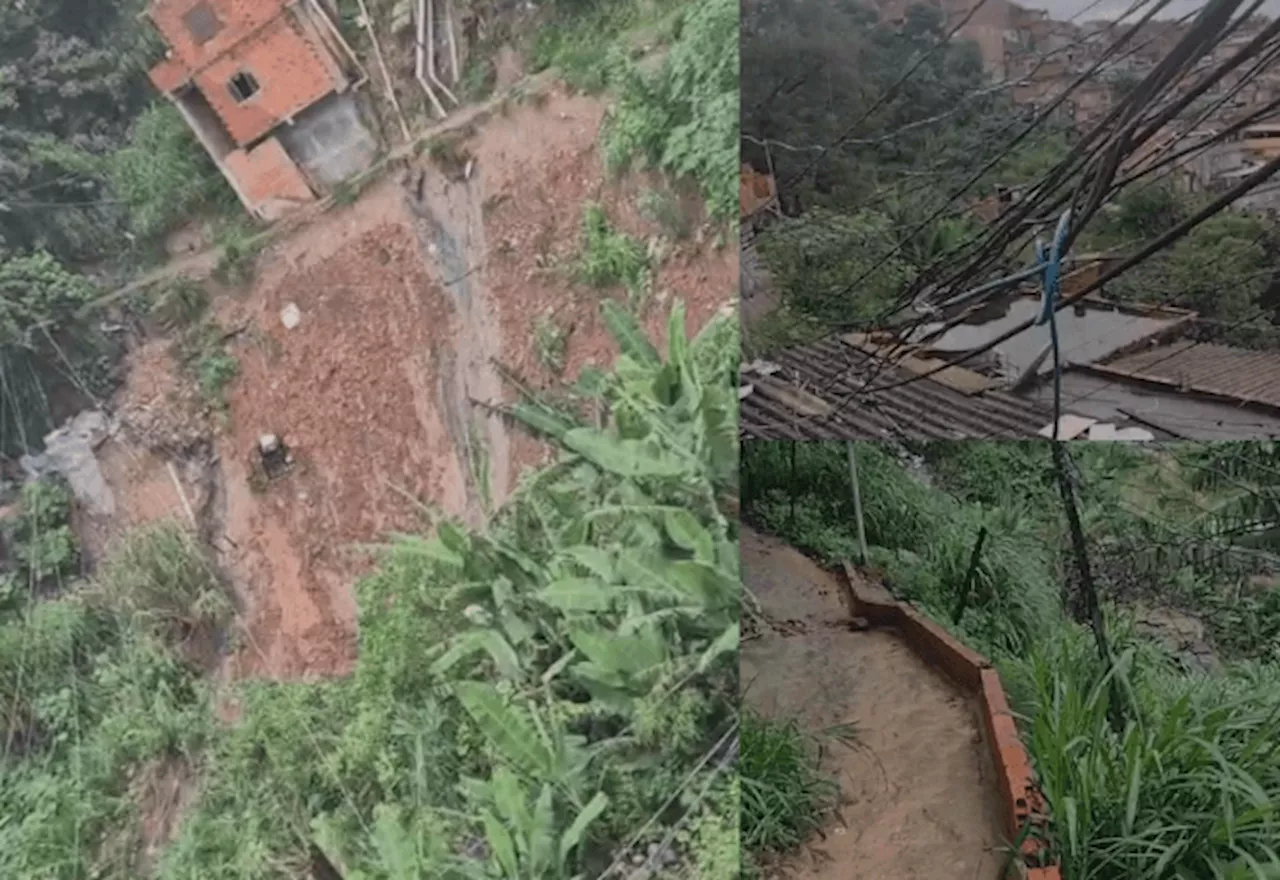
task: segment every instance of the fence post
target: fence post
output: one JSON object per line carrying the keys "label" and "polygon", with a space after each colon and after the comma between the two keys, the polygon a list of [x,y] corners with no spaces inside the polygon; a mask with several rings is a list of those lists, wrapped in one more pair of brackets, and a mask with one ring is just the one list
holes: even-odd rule
{"label": "fence post", "polygon": [[853,441],[846,441],[851,479],[853,499],[858,537],[860,556],[860,564],[866,565],[868,557],[868,553],[861,500],[854,445]]}

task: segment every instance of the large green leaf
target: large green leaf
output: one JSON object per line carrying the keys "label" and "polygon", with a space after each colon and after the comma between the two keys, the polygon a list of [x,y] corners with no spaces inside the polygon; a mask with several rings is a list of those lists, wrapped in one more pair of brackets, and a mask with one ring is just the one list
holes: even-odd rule
{"label": "large green leaf", "polygon": [[597,578],[569,578],[554,582],[537,594],[540,600],[564,612],[603,612],[612,609],[613,597],[606,585]]}
{"label": "large green leaf", "polygon": [[602,792],[597,792],[591,800],[579,813],[561,838],[559,848],[560,867],[563,874],[570,853],[580,844],[588,828],[607,808],[609,801],[608,797]]}
{"label": "large green leaf", "polygon": [[518,767],[540,778],[548,778],[555,765],[555,756],[549,752],[526,715],[517,708],[507,705],[494,687],[484,682],[467,681],[454,683],[453,689],[466,711],[480,729],[506,759]]}
{"label": "large green leaf", "polygon": [[568,431],[562,440],[568,448],[609,472],[623,477],[668,476],[677,476],[685,472],[687,467],[682,459],[664,450],[653,441],[616,439],[593,429],[579,428]]}
{"label": "large green leaf", "polygon": [[452,639],[446,652],[432,664],[431,670],[434,675],[440,676],[445,674],[464,658],[480,651],[487,653],[503,677],[513,680],[517,680],[523,677],[522,665],[519,657],[503,635],[496,630],[486,628],[470,630],[462,633]]}
{"label": "large green leaf", "polygon": [[607,327],[623,353],[641,364],[652,366],[662,363],[657,351],[631,313],[612,300],[606,300],[602,305],[602,312]]}

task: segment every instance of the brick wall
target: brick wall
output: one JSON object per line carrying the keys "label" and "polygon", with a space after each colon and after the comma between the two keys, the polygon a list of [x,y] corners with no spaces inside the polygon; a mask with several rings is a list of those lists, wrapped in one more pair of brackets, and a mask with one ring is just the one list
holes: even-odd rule
{"label": "brick wall", "polygon": [[[158,89],[168,92],[190,79],[196,83],[236,144],[245,145],[269,132],[272,128],[344,85],[345,77],[325,48],[308,39],[303,26],[286,7],[286,0],[155,0],[149,14],[170,46],[170,57],[153,68],[149,76]],[[201,4],[216,21],[216,34],[201,44],[195,39],[186,17]],[[258,85],[257,93],[240,101],[229,89],[232,76],[246,71]]]}
{"label": "brick wall", "polygon": [[227,174],[235,179],[244,197],[254,212],[266,220],[275,220],[297,204],[314,201],[314,195],[302,173],[276,138],[268,138],[250,151],[236,150],[226,156],[224,162]]}
{"label": "brick wall", "polygon": [[[172,51],[173,60],[191,70],[197,70],[282,13],[289,0],[153,0],[148,9],[148,14]],[[201,44],[197,41],[188,27],[185,17],[200,5],[206,6],[217,21],[217,34]]]}
{"label": "brick wall", "polygon": [[[268,132],[276,125],[333,91],[334,87],[329,70],[321,60],[316,49],[299,33],[291,19],[283,17],[195,75],[195,80],[235,141],[244,144]],[[233,97],[228,85],[232,77],[243,70],[249,72],[259,85],[259,91],[246,101],[240,102]]]}

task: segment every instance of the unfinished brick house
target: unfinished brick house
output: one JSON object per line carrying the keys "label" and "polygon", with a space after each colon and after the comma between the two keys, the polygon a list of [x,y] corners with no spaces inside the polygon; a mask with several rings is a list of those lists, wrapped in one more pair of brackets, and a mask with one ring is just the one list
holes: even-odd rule
{"label": "unfinished brick house", "polygon": [[168,46],[166,57],[149,72],[152,83],[173,101],[248,210],[264,220],[274,220],[370,165],[377,153],[377,143],[362,122],[353,96],[364,78],[358,62],[319,0],[152,0],[146,12]]}

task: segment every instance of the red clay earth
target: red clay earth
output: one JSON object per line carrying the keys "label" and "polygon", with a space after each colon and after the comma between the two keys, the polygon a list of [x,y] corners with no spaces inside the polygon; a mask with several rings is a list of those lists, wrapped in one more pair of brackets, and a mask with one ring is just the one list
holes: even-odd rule
{"label": "red clay earth", "polygon": [[841,783],[842,801],[834,821],[797,851],[766,866],[767,875],[805,880],[931,880],[938,877],[996,880],[1005,861],[998,780],[984,741],[978,706],[888,630],[851,631],[838,579],[784,543],[744,528],[742,536],[742,579],[760,601],[766,620],[787,622],[785,626],[768,626],[741,646],[741,678],[745,701],[769,717],[796,718],[804,729],[816,733],[836,725],[853,724],[857,742],[853,748],[830,743],[824,752],[823,769]]}
{"label": "red clay earth", "polygon": [[[604,108],[597,100],[554,92],[544,101],[511,107],[453,148],[471,168],[438,167],[426,156],[399,181],[383,180],[350,206],[337,209],[287,236],[262,255],[253,287],[243,299],[224,298],[218,306],[222,326],[239,330],[232,347],[241,371],[229,390],[229,427],[217,439],[223,489],[219,548],[244,601],[249,639],[230,670],[235,675],[286,677],[343,674],[356,656],[356,615],[353,584],[370,562],[357,548],[392,531],[418,528],[419,500],[477,525],[511,492],[523,468],[545,460],[546,448],[482,405],[515,399],[495,365],[501,362],[535,386],[559,382],[539,365],[532,325],[535,316],[550,308],[574,328],[567,341],[566,377],[587,363],[609,367],[617,353],[598,315],[602,296],[626,294],[582,289],[568,279],[566,268],[576,254],[585,202],[598,201],[616,224],[647,242],[661,234],[634,206],[644,184],[634,177],[611,183],[596,148]],[[695,239],[678,247],[657,273],[645,326],[660,340],[673,296],[685,299],[691,335],[736,292],[736,250]],[[251,489],[251,464],[258,437],[278,433],[295,454],[295,467],[285,478]],[[471,472],[472,446],[485,448],[490,477],[486,493]],[[294,330],[284,328],[280,310],[292,302],[302,317]]]}

